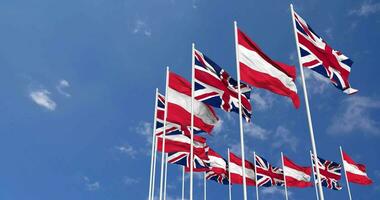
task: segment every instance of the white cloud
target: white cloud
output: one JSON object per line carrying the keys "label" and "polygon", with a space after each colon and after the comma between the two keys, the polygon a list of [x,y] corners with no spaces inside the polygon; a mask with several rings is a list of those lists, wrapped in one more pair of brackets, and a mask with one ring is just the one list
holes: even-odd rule
{"label": "white cloud", "polygon": [[219,120],[215,126],[214,125],[213,134],[215,135],[219,135],[217,134],[221,133],[222,130],[224,130],[223,125],[224,121],[221,119],[219,119]]}
{"label": "white cloud", "polygon": [[153,143],[152,142],[152,136],[153,132],[152,123],[141,121],[135,129],[135,131],[139,134],[140,134],[145,137],[149,144]]}
{"label": "white cloud", "polygon": [[[262,187],[264,188],[260,188],[260,192],[264,195],[276,195],[281,194],[279,195],[285,196],[285,191],[283,187],[279,188],[280,187]],[[291,196],[292,194],[288,189],[288,196]]]}
{"label": "white cloud", "polygon": [[245,121],[243,125],[244,131],[244,133],[248,136],[258,139],[262,140],[266,140],[270,134],[270,131],[267,130],[263,128],[258,125],[255,125],[251,123],[246,123]]}
{"label": "white cloud", "polygon": [[[318,73],[308,69],[304,69],[304,71],[305,79],[308,91],[309,91],[314,94],[321,94],[325,93],[326,88],[331,87],[333,87],[332,86],[329,79],[323,76]],[[299,77],[299,82],[301,82],[301,80]]]}
{"label": "white cloud", "polygon": [[328,28],[324,30],[324,32],[329,39],[333,39],[332,28]]}
{"label": "white cloud", "polygon": [[294,135],[293,136],[289,130],[282,126],[278,126],[276,130],[274,136],[273,141],[276,141],[272,143],[272,145],[273,147],[278,148],[284,146],[290,147],[291,150],[296,151],[299,140]]}
{"label": "white cloud", "polygon": [[133,146],[126,144],[125,144],[121,146],[115,146],[115,150],[116,149],[121,153],[125,154],[132,158],[135,158],[135,156],[137,153],[137,152],[134,148]]}
{"label": "white cloud", "polygon": [[135,178],[129,177],[124,177],[123,179],[123,183],[126,185],[132,185],[136,184],[140,182],[140,180]]}
{"label": "white cloud", "polygon": [[68,81],[63,79],[61,80],[60,80],[58,85],[56,87],[57,91],[62,95],[66,97],[70,97],[72,96],[68,93],[64,91],[64,89],[70,87],[70,85]]}
{"label": "white cloud", "polygon": [[258,92],[257,90],[253,92],[252,92],[250,97],[253,103],[253,110],[257,110],[262,111],[270,109],[273,105],[275,99],[274,98],[273,94],[272,94],[268,92]]}
{"label": "white cloud", "polygon": [[49,97],[50,93],[48,90],[44,89],[39,89],[37,90],[31,91],[29,95],[32,100],[37,104],[51,111],[54,111],[56,108],[57,104]]}
{"label": "white cloud", "polygon": [[354,130],[375,135],[380,135],[380,130],[379,128],[380,122],[375,120],[371,116],[371,111],[380,109],[380,101],[372,99],[368,97],[358,96],[350,96],[342,102],[341,107],[333,118],[332,122],[328,128],[328,133],[339,134],[345,134],[353,132]]}
{"label": "white cloud", "polygon": [[142,19],[137,19],[135,22],[132,32],[134,34],[142,34],[148,37],[150,37],[152,34],[151,30],[145,21],[141,20]]}
{"label": "white cloud", "polygon": [[92,182],[90,180],[87,176],[84,176],[83,179],[85,183],[86,189],[89,191],[95,191],[99,189],[100,187],[100,183],[98,181]]}
{"label": "white cloud", "polygon": [[376,14],[376,13],[380,12],[380,3],[374,3],[371,1],[365,1],[361,4],[360,8],[351,10],[351,11],[348,13],[352,15],[363,16],[368,16],[372,14]]}

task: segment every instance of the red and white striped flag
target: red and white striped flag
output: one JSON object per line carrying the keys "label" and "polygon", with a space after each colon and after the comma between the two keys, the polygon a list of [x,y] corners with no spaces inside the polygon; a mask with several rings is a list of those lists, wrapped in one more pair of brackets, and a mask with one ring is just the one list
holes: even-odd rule
{"label": "red and white striped flag", "polygon": [[284,174],[286,179],[286,183],[287,187],[309,187],[313,185],[310,181],[311,179],[311,167],[303,167],[296,164],[288,158],[285,156],[283,156],[284,164]]}
{"label": "red and white striped flag", "polygon": [[[191,84],[187,80],[180,76],[170,71],[169,77],[168,100],[168,108],[167,121],[183,126],[184,130],[191,125]],[[194,128],[202,130],[206,132],[210,133],[216,124],[218,120],[218,118],[212,107],[205,104],[194,99],[193,111],[194,109]]]}
{"label": "red and white striped flag", "polygon": [[354,161],[343,151],[342,152],[343,156],[343,160],[344,168],[346,172],[347,178],[349,182],[355,183],[363,185],[367,185],[372,184],[372,181],[368,176],[366,172],[366,168],[365,165],[361,164],[358,164]]}
{"label": "red and white striped flag", "polygon": [[[229,167],[231,179],[231,183],[236,184],[243,184],[243,178],[242,159],[230,152],[230,160]],[[246,160],[245,161],[245,172],[246,184],[248,185],[252,185],[252,186],[256,185],[255,179],[255,175],[254,164]]]}
{"label": "red and white striped flag", "polygon": [[238,47],[239,57],[238,55],[241,80],[247,83],[256,87],[266,89],[274,93],[285,96],[290,97],[295,107],[298,108],[300,104],[299,98],[297,94],[297,89],[295,83],[296,75],[296,71],[294,66],[290,66],[273,60],[269,57],[245,34],[241,30],[237,28],[238,40]]}

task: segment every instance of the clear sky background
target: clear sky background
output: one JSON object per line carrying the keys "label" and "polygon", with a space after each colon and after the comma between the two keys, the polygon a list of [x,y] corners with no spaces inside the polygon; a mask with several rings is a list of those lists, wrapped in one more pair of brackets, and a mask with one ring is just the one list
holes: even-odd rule
{"label": "clear sky background", "polygon": [[[63,1],[41,0],[1,0],[0,5],[0,92],[0,199],[7,200],[99,200],[146,199],[148,191],[150,159],[150,140],[154,108],[154,91],[156,87],[164,92],[165,66],[189,79],[191,60],[191,43],[195,42],[197,48],[236,77],[233,25],[233,20],[274,59],[293,65],[298,64],[288,0],[263,1],[169,0],[67,0]],[[371,186],[351,185],[353,199],[372,200],[380,196],[380,163],[379,159],[380,119],[379,66],[380,2],[372,0],[326,1],[304,1],[298,0],[293,2],[296,10],[333,48],[340,50],[354,61],[350,80],[353,87],[360,90],[358,94],[351,96],[345,95],[317,75],[306,71],[309,94],[318,151],[321,157],[340,162],[339,144],[357,161],[367,164],[369,176],[375,181]],[[280,165],[280,151],[301,165],[310,165],[309,155],[310,143],[301,84],[298,79],[297,84],[301,100],[301,107],[296,111],[288,99],[256,88],[252,94],[253,122],[245,125],[247,159],[253,160],[253,150],[275,165]],[[210,145],[226,158],[228,147],[239,154],[238,114],[228,114],[218,111],[221,121],[212,136],[207,137]],[[170,200],[180,198],[180,166],[169,165],[168,194]],[[208,199],[228,199],[228,187],[208,181]],[[282,199],[283,192],[281,187],[260,188],[261,199]],[[315,199],[314,188],[302,189],[290,189],[290,199]],[[346,187],[341,191],[324,190],[326,199],[347,199]],[[200,199],[202,195],[201,176],[197,174],[195,184],[195,198]],[[233,199],[242,199],[242,186],[233,186]],[[254,199],[254,188],[249,186],[249,198]]]}

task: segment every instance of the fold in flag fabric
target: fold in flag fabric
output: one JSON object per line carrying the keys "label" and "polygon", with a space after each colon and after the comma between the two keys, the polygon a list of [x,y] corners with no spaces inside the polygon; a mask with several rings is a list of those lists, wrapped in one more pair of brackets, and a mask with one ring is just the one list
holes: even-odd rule
{"label": "fold in flag fabric", "polygon": [[[193,152],[193,171],[196,172],[204,172],[209,170],[209,159],[207,154],[208,148],[208,147],[204,148],[195,148]],[[186,171],[190,171],[191,155],[189,151],[190,150],[186,151],[183,151],[171,153],[168,153],[168,158],[167,162],[173,164],[175,164],[185,166],[186,170]]]}
{"label": "fold in flag fabric", "polygon": [[290,66],[273,60],[269,57],[244,33],[239,29],[237,30],[238,38],[238,55],[241,80],[253,86],[260,88],[266,89],[274,93],[285,96],[289,97],[292,101],[295,107],[297,108],[300,106],[300,102],[299,98],[297,94],[297,90],[295,82],[296,76],[296,71],[294,66]]}
{"label": "fold in flag fabric", "polygon": [[[321,185],[330,189],[337,190],[341,190],[342,188],[338,181],[341,179],[341,164],[331,161],[326,160],[319,157],[318,158],[318,166],[321,178]],[[315,166],[314,155],[312,155],[312,159],[314,170]],[[315,180],[318,180],[317,175],[316,173],[315,176]]]}
{"label": "fold in flag fabric", "polygon": [[286,181],[286,186],[289,187],[299,187],[303,188],[304,187],[308,187],[312,186],[311,177],[311,167],[303,167],[296,164],[288,158],[285,156],[283,156],[284,164],[284,169],[283,167],[284,174]]}
{"label": "fold in flag fabric", "polygon": [[363,185],[367,185],[372,184],[372,181],[368,176],[366,172],[366,168],[365,165],[356,163],[356,162],[349,157],[350,156],[343,151],[342,150],[343,158],[343,162],[344,168],[346,172],[347,178],[349,182],[355,183]]}
{"label": "fold in flag fabric", "polygon": [[[170,153],[183,151],[181,152],[190,152],[191,144],[191,138],[185,135],[179,134],[175,134],[171,135],[165,135],[165,153]],[[194,135],[194,137],[193,146],[194,150],[199,149],[204,149],[207,147],[206,140],[205,138],[200,136]],[[157,147],[158,151],[162,152],[163,136],[164,135],[159,135],[161,136],[157,136]]]}
{"label": "fold in flag fabric", "polygon": [[[172,123],[179,124],[183,127],[187,127],[191,126],[191,105],[192,101],[191,94],[191,84],[187,80],[176,74],[170,71],[169,77],[168,100],[168,108],[167,121]],[[199,101],[194,100],[193,111],[194,109],[194,127],[205,132],[210,133],[218,121],[218,118],[212,107],[209,106]]]}
{"label": "fold in flag fabric", "polygon": [[302,66],[311,69],[329,79],[333,85],[347,94],[352,94],[357,92],[359,90],[351,88],[349,81],[349,77],[353,61],[339,51],[333,49],[319,36],[315,33],[311,27],[307,24],[305,20],[300,17],[295,11],[294,13],[294,18],[296,26],[296,36],[298,39],[298,44],[300,55],[301,55],[300,62]]}
{"label": "fold in flag fabric", "polygon": [[206,179],[215,181],[221,184],[225,184],[225,185],[229,184],[228,175],[227,162],[223,157],[213,150],[214,149],[209,148],[208,154],[209,162],[210,169],[207,171],[206,175]]}
{"label": "fold in flag fabric", "polygon": [[261,157],[256,154],[255,159],[256,170],[257,176],[257,186],[267,187],[276,186],[283,186],[284,184],[284,176],[283,171],[281,168],[272,166],[268,161]]}
{"label": "fold in flag fabric", "polygon": [[[230,76],[228,72],[227,72],[198,50],[194,50],[195,62],[195,99],[205,103],[214,107],[220,108],[227,112],[234,112],[239,113],[238,86],[237,81]],[[251,88],[247,85],[243,83],[240,83],[241,87],[241,94],[242,114],[248,123],[251,117],[252,112],[252,108],[250,102],[250,96]]]}
{"label": "fold in flag fabric", "polygon": [[[243,184],[243,176],[242,159],[237,156],[231,152],[230,153],[230,159],[229,168],[230,172],[231,180],[230,180],[232,184]],[[255,172],[253,163],[249,162],[250,161],[245,160],[245,172],[246,184],[249,185],[254,186],[256,185],[255,178]]]}
{"label": "fold in flag fabric", "polygon": [[[158,136],[162,135],[164,130],[164,117],[165,107],[165,98],[162,94],[158,93],[157,104],[156,108],[157,110],[156,125],[156,129],[155,134]],[[172,123],[167,121],[166,126],[166,134],[168,135],[183,134],[189,136],[190,136],[190,132],[191,130],[189,126],[183,126],[179,124]],[[194,127],[194,134],[197,134],[203,132],[203,131]]]}

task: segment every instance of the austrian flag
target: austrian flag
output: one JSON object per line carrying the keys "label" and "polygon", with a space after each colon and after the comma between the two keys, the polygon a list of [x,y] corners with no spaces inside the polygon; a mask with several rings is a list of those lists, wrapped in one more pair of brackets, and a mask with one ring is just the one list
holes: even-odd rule
{"label": "austrian flag", "polygon": [[298,108],[300,104],[299,98],[297,94],[297,89],[295,83],[296,76],[296,72],[295,67],[284,64],[273,60],[268,56],[244,33],[240,29],[236,28],[237,33],[237,38],[238,42],[237,46],[239,65],[241,80],[253,86],[260,88],[266,89],[274,93],[285,96],[289,97],[292,101],[295,107]]}
{"label": "austrian flag", "polygon": [[343,151],[342,150],[343,163],[344,169],[345,169],[348,181],[351,182],[363,185],[367,185],[372,184],[372,181],[368,176],[366,172],[366,168],[365,165],[359,164],[358,164],[353,160],[349,157],[350,156]]}
{"label": "austrian flag", "polygon": [[296,164],[288,158],[285,156],[283,156],[284,172],[285,179],[287,187],[307,187],[312,186],[312,183],[310,182],[311,178],[311,167],[303,167]]}
{"label": "austrian flag", "polygon": [[[231,179],[231,183],[236,184],[243,184],[243,176],[242,159],[230,152],[229,156],[230,160],[229,167]],[[245,161],[245,172],[246,184],[249,185],[253,186],[256,185],[255,176],[254,164],[246,160]]]}

